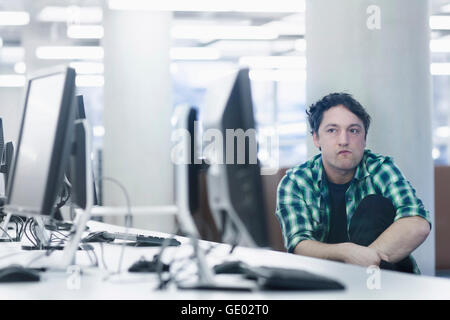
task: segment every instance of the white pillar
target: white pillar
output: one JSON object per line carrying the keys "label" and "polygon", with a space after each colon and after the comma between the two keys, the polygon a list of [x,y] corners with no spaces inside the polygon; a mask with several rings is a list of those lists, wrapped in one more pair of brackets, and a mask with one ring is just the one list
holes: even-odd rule
{"label": "white pillar", "polygon": [[14,147],[17,147],[17,142],[19,134],[20,126],[22,118],[22,112],[23,108],[22,104],[23,98],[23,87],[0,87],[0,99],[1,103],[0,112],[0,118],[2,118],[3,123],[4,139],[5,143],[11,141],[13,142]]}
{"label": "white pillar", "polygon": [[[374,152],[393,157],[396,163],[415,188],[419,197],[422,199],[434,222],[434,179],[432,155],[431,114],[431,85],[429,49],[428,1],[418,0],[348,0],[344,1],[324,0],[306,0],[307,82],[307,106],[329,93],[345,91],[352,94],[367,110],[373,120],[368,135],[367,147]],[[435,263],[434,228],[430,236],[414,253],[423,274],[434,275]],[[317,152],[309,148],[309,155]]]}
{"label": "white pillar", "polygon": [[[105,72],[104,97],[104,122],[105,130],[103,154],[103,172],[105,177],[111,177],[120,181],[128,189],[132,206],[165,205],[173,204],[173,167],[170,158],[171,117],[172,113],[171,92],[171,85],[169,69],[169,55],[171,14],[167,12],[121,11],[104,9],[104,22],[105,34],[103,39]],[[173,231],[173,217],[135,217],[133,219],[135,227],[164,231]],[[108,181],[103,181],[105,205],[125,206],[125,198],[119,187]]]}

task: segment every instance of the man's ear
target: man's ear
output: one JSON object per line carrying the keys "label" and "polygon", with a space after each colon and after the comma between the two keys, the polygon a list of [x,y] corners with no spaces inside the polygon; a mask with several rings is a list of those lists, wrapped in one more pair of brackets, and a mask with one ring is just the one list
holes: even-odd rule
{"label": "man's ear", "polygon": [[315,132],[313,132],[313,136],[312,134],[314,144],[320,151],[321,149],[319,141],[319,137],[317,133]]}

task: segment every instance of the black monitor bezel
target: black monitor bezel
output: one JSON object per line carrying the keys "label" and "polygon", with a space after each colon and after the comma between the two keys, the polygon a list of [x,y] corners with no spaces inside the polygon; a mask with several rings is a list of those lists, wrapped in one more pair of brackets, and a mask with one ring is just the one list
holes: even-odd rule
{"label": "black monitor bezel", "polygon": [[[256,163],[251,163],[250,140],[245,137],[245,158],[244,163],[237,163],[237,151],[235,146],[233,163],[227,163],[227,140],[222,144],[222,165],[225,184],[222,191],[227,194],[223,198],[224,203],[229,202],[237,216],[230,214],[226,216],[234,224],[238,223],[243,226],[253,242],[244,245],[266,247],[270,246],[269,227],[267,219],[267,207],[264,198],[263,182],[261,174],[261,165],[258,159],[258,145],[257,141],[255,115],[251,90],[251,85],[248,68],[242,68],[234,75],[229,92],[217,123],[209,127],[220,130],[222,137],[226,137],[228,129],[236,130],[241,129],[245,132],[250,129],[254,130],[250,135],[256,142],[255,157]],[[216,222],[224,238],[226,221],[218,222],[217,219],[224,219],[224,215],[216,217]],[[244,230],[236,228],[237,235]],[[208,189],[213,187],[208,182]],[[228,208],[223,208],[225,213]],[[227,81],[231,80],[227,76]]]}
{"label": "black monitor bezel", "polygon": [[[39,71],[31,75],[27,78],[24,98],[23,103],[23,112],[16,151],[16,154],[13,160],[8,187],[8,195],[5,210],[9,212],[30,215],[36,214],[51,215],[54,213],[54,207],[57,196],[63,182],[63,177],[70,151],[70,143],[73,132],[73,125],[75,114],[74,104],[75,98],[75,80],[76,74],[74,69],[66,66],[59,66],[52,68]],[[56,75],[57,74],[65,74],[64,84],[62,96],[59,108],[60,108],[50,163],[50,169],[47,178],[42,206],[39,210],[10,203],[14,190],[14,182],[16,171],[16,165],[19,159],[25,120],[28,106],[28,102],[31,85],[33,81],[42,78]]]}
{"label": "black monitor bezel", "polygon": [[[236,212],[255,243],[259,247],[268,247],[270,243],[265,200],[264,201],[263,182],[261,175],[261,166],[257,156],[258,148],[258,143],[256,143],[256,163],[250,163],[251,158],[249,142],[246,138],[245,155],[245,159],[244,164],[237,163],[237,154],[235,149],[235,155],[234,164],[225,164],[225,168],[227,179],[228,194]],[[245,68],[240,70],[237,74],[225,107],[221,120],[222,134],[226,138],[226,129],[241,129],[245,132],[250,129],[251,130],[256,130],[255,114],[251,92],[251,84],[249,76],[249,69]],[[237,178],[244,172],[249,181],[247,181],[251,186],[251,192],[247,191],[239,181],[243,178]],[[245,199],[248,196],[252,196],[252,203],[250,206]],[[230,126],[228,123],[237,124],[236,119],[240,125],[237,127]],[[226,158],[226,149],[224,149],[224,158]],[[254,131],[255,135],[253,137],[256,142],[256,132]]]}

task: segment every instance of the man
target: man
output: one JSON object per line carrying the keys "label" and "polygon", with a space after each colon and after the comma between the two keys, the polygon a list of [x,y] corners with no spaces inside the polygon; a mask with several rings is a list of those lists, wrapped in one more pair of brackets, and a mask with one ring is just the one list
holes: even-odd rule
{"label": "man", "polygon": [[305,163],[288,170],[278,186],[277,209],[276,214],[281,226],[287,251],[297,254],[366,266],[376,265],[383,269],[414,273],[420,273],[416,263],[410,255],[428,236],[431,225],[428,213],[409,182],[404,177],[391,158],[375,154],[365,149],[370,117],[361,105],[351,95],[344,93],[331,93],[311,106],[307,113],[314,144],[322,152]]}

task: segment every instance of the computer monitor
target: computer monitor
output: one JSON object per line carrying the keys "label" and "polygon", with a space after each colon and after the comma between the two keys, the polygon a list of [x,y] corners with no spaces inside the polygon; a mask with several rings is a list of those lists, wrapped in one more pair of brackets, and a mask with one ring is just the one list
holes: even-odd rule
{"label": "computer monitor", "polygon": [[14,158],[7,194],[8,194],[5,210],[14,214],[27,215],[44,215],[51,216],[54,212],[56,198],[63,182],[64,173],[70,152],[70,143],[73,132],[73,124],[75,117],[74,101],[75,83],[75,70],[68,67],[58,67],[53,69],[43,71],[29,77],[25,93],[24,111],[19,136],[16,154]]}
{"label": "computer monitor", "polygon": [[[86,146],[86,138],[85,134],[90,134],[85,132],[81,121],[77,120],[87,120],[86,115],[83,95],[76,95],[75,125],[73,139],[72,150],[68,168],[66,170],[66,175],[71,185],[71,200],[77,207],[85,209],[86,207],[86,175],[88,174],[86,171],[86,158],[90,156],[85,154]],[[94,179],[92,179],[93,199],[93,204],[97,206],[98,202]],[[93,172],[88,173],[94,176]]]}
{"label": "computer monitor", "polygon": [[232,73],[211,86],[208,91],[205,101],[203,122],[204,126],[203,139],[205,160],[209,165],[207,176],[208,201],[216,224],[222,233],[222,241],[228,243],[254,247],[269,247],[269,239],[263,194],[261,170],[257,155],[258,150],[250,81],[248,69],[241,69],[236,73]]}
{"label": "computer monitor", "polygon": [[5,182],[5,190],[7,190],[8,180],[9,182],[10,169],[12,165],[12,163],[14,152],[14,148],[13,143],[10,141],[4,145],[3,154],[1,158],[0,172],[3,173]]}
{"label": "computer monitor", "polygon": [[[55,203],[63,182],[65,169],[67,168],[72,145],[72,135],[80,129],[80,139],[85,141],[83,153],[85,156],[86,172],[91,173],[89,127],[86,120],[75,120],[75,70],[69,67],[57,67],[52,69],[42,71],[28,78],[25,94],[24,111],[18,141],[17,151],[13,161],[10,180],[8,187],[8,196],[5,210],[9,215],[16,214],[34,217],[38,225],[37,232],[42,247],[48,246],[49,240],[44,225],[43,216],[51,217],[55,211]],[[61,258],[48,264],[49,268],[64,270],[72,263],[87,222],[92,204],[92,174],[86,174],[86,208],[78,210],[73,229],[66,244]],[[9,223],[7,218],[3,227]]]}
{"label": "computer monitor", "polygon": [[[212,85],[208,90],[202,115],[203,123],[202,142],[204,146],[203,155],[207,168],[207,189],[209,205],[217,228],[222,234],[222,242],[237,245],[256,247],[268,247],[269,241],[263,197],[260,167],[257,158],[257,144],[248,70],[244,69],[225,78]],[[193,237],[192,242],[198,270],[198,279],[191,279],[177,284],[179,288],[242,290],[253,290],[253,284],[243,283],[224,283],[215,278],[206,260],[205,253]],[[175,122],[180,133],[182,143],[177,144],[181,148],[175,148],[175,161],[195,161],[195,136],[191,141],[193,129],[189,130],[196,114],[192,108],[185,107],[175,111],[178,116]],[[179,207],[179,215],[185,227],[193,224],[193,218],[189,214],[189,165],[178,165],[175,171],[178,175],[176,188],[182,196],[177,196]],[[203,168],[200,163],[196,168]]]}
{"label": "computer monitor", "polygon": [[[6,183],[6,179],[5,174],[1,174],[0,175],[0,205],[4,205],[3,204],[5,197],[6,191],[5,187]],[[3,125],[2,118],[0,118],[0,165],[1,165],[1,161],[3,157],[4,141]],[[1,167],[0,168],[0,172],[2,173],[1,171]]]}
{"label": "computer monitor", "polygon": [[85,110],[84,101],[83,95],[77,95],[76,98],[77,101],[76,116],[77,119],[86,119],[86,114]]}
{"label": "computer monitor", "polygon": [[4,140],[3,123],[2,118],[0,118],[0,155],[4,154],[3,153],[4,145]]}
{"label": "computer monitor", "polygon": [[199,171],[201,167],[201,162],[197,153],[196,127],[198,119],[198,112],[197,108],[187,105],[180,105],[175,108],[173,119],[172,141],[175,143],[172,154],[172,159],[175,165],[175,195],[178,212],[177,216],[180,230],[182,234],[199,238],[200,234],[196,226],[193,216],[199,205],[198,200],[199,196],[198,191],[199,186],[198,179]]}

